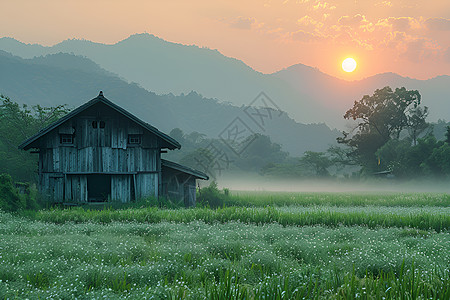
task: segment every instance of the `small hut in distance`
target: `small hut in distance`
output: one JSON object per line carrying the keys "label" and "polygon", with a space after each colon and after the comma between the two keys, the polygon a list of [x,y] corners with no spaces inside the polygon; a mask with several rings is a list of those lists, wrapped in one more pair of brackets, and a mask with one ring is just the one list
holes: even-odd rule
{"label": "small hut in distance", "polygon": [[37,133],[22,143],[18,148],[23,150],[35,149],[39,154],[39,191],[52,201],[79,204],[93,202],[118,201],[124,203],[147,197],[166,197],[175,202],[181,202],[188,206],[195,205],[196,179],[209,180],[208,176],[201,172],[161,158],[161,154],[167,150],[178,149],[182,147],[177,141],[108,100],[101,91],[98,96],[72,111],[57,121]]}

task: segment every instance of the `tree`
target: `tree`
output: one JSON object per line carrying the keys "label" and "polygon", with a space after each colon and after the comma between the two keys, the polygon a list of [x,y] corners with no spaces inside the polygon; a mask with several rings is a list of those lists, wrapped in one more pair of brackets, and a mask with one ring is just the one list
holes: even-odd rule
{"label": "tree", "polygon": [[446,135],[445,133],[446,138],[445,142],[449,144],[450,144],[450,126],[447,126],[447,130]]}
{"label": "tree", "polygon": [[313,175],[319,177],[326,177],[330,176],[330,175],[327,169],[334,164],[325,154],[326,153],[320,152],[306,151],[303,156],[300,160],[300,165],[308,170],[312,171]]}
{"label": "tree", "polygon": [[19,196],[18,192],[14,187],[12,179],[10,175],[6,174],[0,174],[0,210],[7,211],[16,211],[25,208],[25,204],[23,200]]}
{"label": "tree", "polygon": [[179,143],[183,143],[184,137],[184,132],[179,128],[175,128],[170,131],[169,136],[173,138],[179,142]]}
{"label": "tree", "polygon": [[412,108],[408,117],[408,123],[407,127],[414,146],[415,145],[417,144],[417,139],[426,129],[430,127],[430,124],[426,122],[426,118],[428,115],[428,107],[426,106],[422,109],[419,105],[418,107]]}
{"label": "tree", "polygon": [[205,141],[206,135],[195,131],[188,134],[186,134],[185,137],[185,142],[189,143],[193,145],[195,145],[200,144],[204,139]]}
{"label": "tree", "polygon": [[236,166],[244,170],[259,171],[263,167],[269,163],[281,163],[288,157],[288,153],[281,150],[281,145],[280,145],[271,141],[270,137],[262,134],[256,133],[252,135],[247,137],[247,139],[243,141],[243,144],[247,145],[245,149],[237,159],[236,157]]}
{"label": "tree", "polygon": [[380,157],[381,165],[386,169],[391,170],[396,177],[410,178],[417,177],[434,177],[436,180],[449,178],[450,174],[450,144],[438,140],[431,134],[423,138],[419,138],[416,145],[412,146],[408,139],[400,140],[392,139],[377,151],[377,156]]}
{"label": "tree", "polygon": [[343,137],[339,137],[337,141],[348,146],[352,149],[351,155],[364,167],[369,171],[377,168],[377,161],[375,152],[388,141],[393,138],[398,139],[402,130],[408,126],[408,121],[407,112],[411,109],[416,109],[420,104],[421,97],[418,91],[414,90],[409,91],[404,88],[396,88],[394,92],[389,86],[382,89],[377,89],[372,96],[366,95],[359,101],[355,101],[353,107],[345,113],[344,118],[356,120],[357,124],[352,135],[348,132],[343,132]]}
{"label": "tree", "polygon": [[[392,172],[395,176],[399,178],[404,177],[408,177],[414,173],[410,171],[416,167],[416,172],[421,164],[411,161],[411,141],[408,139],[402,140],[392,139],[384,145],[377,150],[376,155],[378,159],[378,163],[383,170],[388,170]],[[414,175],[418,175],[417,171]]]}
{"label": "tree", "polygon": [[42,107],[37,105],[30,108],[26,105],[21,106],[5,96],[0,94],[0,173],[8,173],[12,176],[14,180],[25,181],[36,181],[37,160],[37,156],[25,151],[18,150],[18,145],[44,127],[55,121],[68,112],[68,110],[65,105],[61,105],[54,107]]}

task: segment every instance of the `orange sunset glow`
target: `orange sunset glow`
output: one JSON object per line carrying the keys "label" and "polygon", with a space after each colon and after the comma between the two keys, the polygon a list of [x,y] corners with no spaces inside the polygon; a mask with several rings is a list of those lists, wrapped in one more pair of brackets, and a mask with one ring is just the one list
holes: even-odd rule
{"label": "orange sunset glow", "polygon": [[[256,70],[265,73],[271,73],[294,64],[300,63],[317,68],[321,71],[340,78],[354,80],[384,72],[392,72],[415,78],[424,79],[450,73],[450,1],[392,0],[363,1],[345,0],[295,0],[208,1],[201,0],[185,1],[156,1],[134,0],[127,1],[91,0],[65,1],[47,0],[37,1],[19,0],[3,2],[0,23],[0,37],[13,37],[23,42],[52,45],[70,38],[84,39],[104,43],[115,43],[135,33],[149,32],[167,41],[216,49],[225,55],[241,60]],[[343,72],[340,65],[350,52],[356,58],[359,65],[353,73]]]}

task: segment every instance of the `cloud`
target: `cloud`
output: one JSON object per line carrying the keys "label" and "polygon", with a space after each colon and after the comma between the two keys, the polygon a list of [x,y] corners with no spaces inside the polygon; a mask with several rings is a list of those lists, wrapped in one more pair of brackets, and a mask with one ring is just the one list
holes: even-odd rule
{"label": "cloud", "polygon": [[392,2],[388,1],[383,1],[374,5],[376,6],[391,7],[393,6]]}
{"label": "cloud", "polygon": [[402,32],[397,31],[393,32],[388,32],[385,37],[384,41],[385,45],[389,47],[390,48],[397,48],[397,46],[401,43],[406,42],[408,38],[405,32]]}
{"label": "cloud", "polygon": [[257,29],[259,33],[269,38],[274,39],[283,38],[287,35],[286,34],[285,30],[281,27],[272,27],[265,25],[267,24],[259,23]]}
{"label": "cloud", "polygon": [[336,9],[336,6],[330,5],[329,3],[325,2],[318,2],[317,4],[313,6],[313,10],[332,10]]}
{"label": "cloud", "polygon": [[424,38],[419,38],[406,42],[405,47],[406,45],[406,50],[400,55],[404,57],[413,62],[421,62],[428,59],[436,58],[439,52],[436,46],[430,41]]}
{"label": "cloud", "polygon": [[311,17],[307,15],[306,15],[301,18],[297,20],[297,24],[301,26],[303,30],[304,29],[307,28],[311,30],[317,30],[321,29],[324,25],[322,22],[318,21]]}
{"label": "cloud", "polygon": [[390,17],[386,19],[380,19],[376,24],[376,26],[383,27],[389,27],[393,31],[408,32],[414,30],[419,30],[423,28],[424,27],[423,23],[423,19],[418,19],[411,17]]}
{"label": "cloud", "polygon": [[231,27],[241,29],[251,29],[253,24],[255,23],[255,19],[253,18],[238,16],[240,17],[234,18],[232,19],[227,22]]}
{"label": "cloud", "polygon": [[390,24],[391,24],[394,31],[398,31],[405,32],[410,30],[410,19],[412,19],[408,17],[404,17],[396,18],[392,17],[388,19]]}
{"label": "cloud", "polygon": [[302,30],[297,30],[299,31],[291,32],[290,34],[290,38],[293,40],[305,42],[316,41],[322,38],[322,37],[313,33],[306,32]]}
{"label": "cloud", "polygon": [[436,31],[450,31],[450,21],[449,19],[441,18],[430,18],[426,20],[425,23],[428,29]]}
{"label": "cloud", "polygon": [[365,16],[363,15],[357,14],[353,16],[343,16],[339,18],[338,23],[339,24],[345,26],[359,26],[365,23],[368,23]]}

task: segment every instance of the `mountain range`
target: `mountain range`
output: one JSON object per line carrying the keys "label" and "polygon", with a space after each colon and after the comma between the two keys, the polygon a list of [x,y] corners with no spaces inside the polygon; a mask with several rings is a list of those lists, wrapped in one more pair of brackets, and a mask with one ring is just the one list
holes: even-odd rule
{"label": "mountain range", "polygon": [[266,74],[256,71],[239,60],[222,55],[219,51],[169,42],[150,34],[135,34],[115,44],[108,45],[84,40],[67,40],[48,48],[37,44],[25,44],[11,38],[0,38],[0,49],[28,59],[50,54],[65,53],[80,55],[93,61],[103,69],[115,74],[128,83],[133,83],[157,94],[186,94],[195,91],[207,98],[217,99],[221,102],[228,102],[237,106],[248,105],[253,102],[256,96],[263,92],[271,99],[276,108],[288,112],[289,116],[298,122],[305,124],[314,123],[325,123],[332,128],[343,129],[351,125],[343,119],[344,112],[351,107],[354,101],[361,99],[363,95],[373,93],[376,89],[388,86],[419,90],[422,96],[422,104],[430,108],[429,120],[435,122],[440,119],[450,119],[450,76],[444,75],[426,80],[419,80],[401,76],[393,73],[385,73],[355,81],[347,81],[330,76],[314,68],[298,64],[271,74]]}
{"label": "mountain range", "polygon": [[227,103],[221,103],[216,99],[206,98],[196,92],[176,96],[172,94],[159,95],[145,89],[134,83],[128,83],[114,74],[101,68],[98,64],[85,57],[62,53],[54,54],[27,59],[12,55],[4,51],[0,51],[0,94],[7,96],[16,102],[29,105],[54,106],[66,103],[70,108],[74,108],[95,97],[102,90],[107,98],[116,103],[150,124],[167,133],[176,128],[180,128],[186,133],[196,131],[213,138],[217,138],[238,119],[252,132],[268,135],[275,142],[282,145],[284,151],[288,151],[292,156],[300,156],[305,151],[325,151],[340,133],[331,129],[323,123],[319,124],[302,124],[289,117],[287,113],[276,110],[270,110],[270,117],[263,118],[265,122],[263,128],[247,114],[249,106],[238,106]]}

